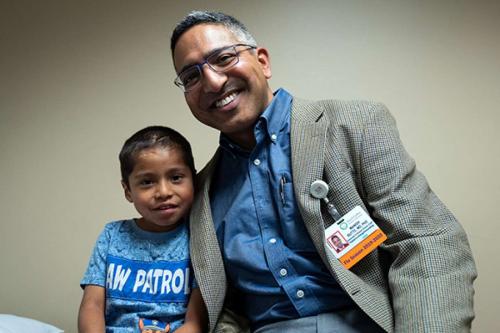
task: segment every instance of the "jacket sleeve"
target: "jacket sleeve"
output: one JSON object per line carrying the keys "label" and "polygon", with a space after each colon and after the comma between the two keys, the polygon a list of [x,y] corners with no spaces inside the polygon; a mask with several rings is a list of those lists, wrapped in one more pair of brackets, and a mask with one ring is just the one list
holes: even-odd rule
{"label": "jacket sleeve", "polygon": [[388,239],[381,247],[381,251],[387,251],[392,258],[387,277],[393,304],[395,332],[462,332],[469,331],[474,316],[473,307],[473,282],[476,277],[476,269],[465,232],[452,214],[432,191],[425,178],[416,168],[414,160],[409,156],[403,147],[394,120],[384,106],[377,104],[373,107],[369,120],[364,126],[357,161],[359,175],[368,209],[379,226],[386,232]]}

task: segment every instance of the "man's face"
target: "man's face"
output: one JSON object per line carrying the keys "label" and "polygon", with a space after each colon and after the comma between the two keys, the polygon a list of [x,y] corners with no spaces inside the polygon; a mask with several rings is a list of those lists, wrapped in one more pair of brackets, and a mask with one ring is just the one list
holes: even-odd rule
{"label": "man's face", "polygon": [[[270,102],[273,96],[267,82],[271,75],[268,53],[265,49],[259,48],[255,50],[242,51],[239,55],[239,62],[223,74],[212,71],[206,64],[202,67],[202,77],[199,85],[185,94],[185,99],[193,114],[199,121],[224,133],[237,143],[245,147],[252,146],[254,141],[253,127],[259,116]],[[176,45],[173,58],[176,71],[178,73],[188,66],[203,62],[205,57],[217,49],[242,42],[231,32],[221,25],[211,24],[200,24],[189,29],[181,36]]]}

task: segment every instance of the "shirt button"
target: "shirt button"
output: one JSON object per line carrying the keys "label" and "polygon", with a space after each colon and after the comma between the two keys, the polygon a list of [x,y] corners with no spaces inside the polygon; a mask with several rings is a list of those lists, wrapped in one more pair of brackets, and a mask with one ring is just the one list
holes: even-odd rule
{"label": "shirt button", "polygon": [[282,268],[279,273],[281,273],[279,274],[283,277],[287,275],[287,270],[284,268]]}
{"label": "shirt button", "polygon": [[304,292],[303,290],[299,289],[296,294],[297,297],[299,298],[303,298],[304,296]]}
{"label": "shirt button", "polygon": [[271,136],[271,140],[274,141],[276,141],[277,137],[277,135],[276,134],[272,134]]}
{"label": "shirt button", "polygon": [[256,164],[256,166],[260,165],[261,161],[259,159],[255,159],[253,162],[255,166]]}
{"label": "shirt button", "polygon": [[272,244],[274,244],[278,241],[274,238],[272,238],[268,241]]}

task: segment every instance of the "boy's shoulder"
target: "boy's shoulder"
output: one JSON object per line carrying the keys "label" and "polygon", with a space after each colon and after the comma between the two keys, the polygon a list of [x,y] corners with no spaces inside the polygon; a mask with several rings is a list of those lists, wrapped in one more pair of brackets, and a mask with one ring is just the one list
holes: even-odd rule
{"label": "boy's shoulder", "polygon": [[125,219],[121,220],[115,220],[107,222],[105,226],[107,228],[116,228],[121,226],[125,224],[129,224],[129,223],[133,222],[133,219]]}
{"label": "boy's shoulder", "polygon": [[110,237],[118,232],[122,233],[124,232],[126,233],[129,229],[128,233],[132,228],[132,223],[133,225],[134,221],[133,219],[127,219],[123,220],[117,220],[111,221],[106,223],[102,231],[101,235],[105,236]]}
{"label": "boy's shoulder", "polygon": [[121,220],[114,220],[106,223],[105,228],[110,229],[118,229],[124,227],[130,227],[135,223],[134,220],[135,219],[123,219]]}

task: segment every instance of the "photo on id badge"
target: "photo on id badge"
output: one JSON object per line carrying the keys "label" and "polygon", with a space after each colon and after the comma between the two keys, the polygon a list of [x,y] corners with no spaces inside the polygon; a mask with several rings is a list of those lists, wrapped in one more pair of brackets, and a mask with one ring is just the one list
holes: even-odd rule
{"label": "photo on id badge", "polygon": [[334,233],[328,238],[328,242],[333,249],[338,253],[339,253],[343,250],[349,246],[349,244],[342,234],[338,231]]}

